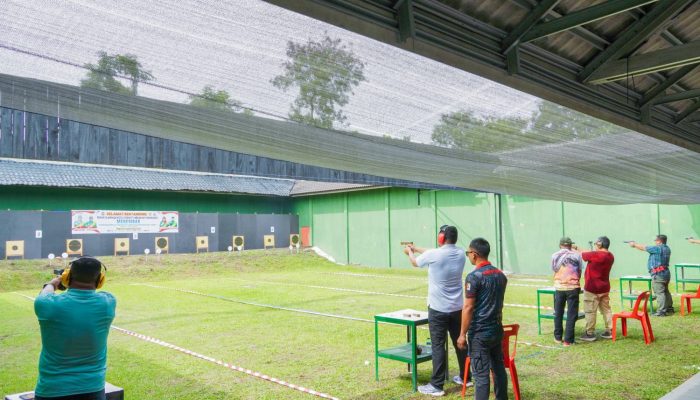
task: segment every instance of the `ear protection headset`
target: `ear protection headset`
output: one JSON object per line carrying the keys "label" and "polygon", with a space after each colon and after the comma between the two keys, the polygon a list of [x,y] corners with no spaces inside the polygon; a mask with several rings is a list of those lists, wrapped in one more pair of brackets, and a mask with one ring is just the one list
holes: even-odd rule
{"label": "ear protection headset", "polygon": [[64,287],[68,288],[71,280],[71,266],[72,268],[74,263],[79,263],[91,260],[100,264],[100,273],[97,279],[96,284],[96,288],[99,289],[103,286],[106,280],[106,272],[107,268],[104,264],[95,258],[88,256],[83,256],[71,262],[61,275],[61,283]]}
{"label": "ear protection headset", "polygon": [[438,245],[440,246],[444,245],[445,241],[445,231],[448,226],[449,225],[442,225],[439,230],[439,232],[437,238]]}

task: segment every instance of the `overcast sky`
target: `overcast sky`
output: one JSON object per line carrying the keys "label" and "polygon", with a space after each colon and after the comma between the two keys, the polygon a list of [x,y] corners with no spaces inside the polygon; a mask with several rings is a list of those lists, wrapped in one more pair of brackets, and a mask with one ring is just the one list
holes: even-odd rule
{"label": "overcast sky", "polygon": [[[158,84],[196,94],[206,85],[225,90],[247,107],[285,117],[296,92],[285,93],[269,84],[272,78],[281,73],[288,41],[302,42],[321,39],[325,32],[349,45],[365,64],[366,81],[361,83],[345,109],[350,129],[378,135],[410,136],[416,141],[429,142],[432,129],[443,113],[465,108],[481,114],[531,116],[541,100],[535,97],[456,69],[257,0],[220,1],[196,0],[161,1],[121,0],[117,2],[81,0],[45,1],[1,0],[0,5],[0,46],[16,48],[79,65],[96,61],[98,52],[135,54],[147,70],[153,72]],[[0,72],[76,85],[85,74],[85,69],[10,50],[0,48]],[[139,95],[179,102],[188,101],[185,94],[141,84]]]}

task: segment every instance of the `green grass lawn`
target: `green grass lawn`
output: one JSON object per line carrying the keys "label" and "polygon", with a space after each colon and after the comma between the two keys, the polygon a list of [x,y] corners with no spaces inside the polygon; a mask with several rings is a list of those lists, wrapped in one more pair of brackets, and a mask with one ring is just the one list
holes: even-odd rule
{"label": "green grass lawn", "polygon": [[[242,301],[372,320],[374,315],[406,308],[426,310],[427,278],[424,270],[386,269],[351,266],[338,266],[312,254],[289,255],[284,251],[246,251],[241,257],[222,253],[141,257],[103,257],[109,269],[106,289],[118,298],[116,326],[147,335],[232,364],[344,399],[418,399],[424,396],[411,393],[411,378],[404,364],[380,358],[380,381],[374,379],[374,323],[314,315],[238,303]],[[652,320],[656,341],[649,346],[644,345],[640,325],[631,320],[628,337],[614,343],[601,340],[564,349],[553,344],[551,321],[543,321],[543,335],[537,335],[536,309],[505,307],[503,323],[518,323],[522,326],[516,360],[523,399],[657,399],[697,372],[700,367],[700,311],[685,317],[677,316]],[[312,399],[308,395],[112,330],[109,338],[108,381],[124,388],[128,399]],[[46,260],[0,261],[0,395],[34,389],[41,340],[31,301],[19,295],[35,296],[52,274]],[[535,287],[550,284],[514,275],[506,294],[506,303],[536,305]],[[399,344],[406,339],[404,328],[386,325],[380,328],[382,346]],[[428,382],[431,368],[430,362],[419,365],[419,384]],[[460,387],[447,382],[448,398],[458,398]],[[216,298],[175,291],[166,288],[191,290],[228,299]],[[458,370],[454,354],[450,349],[450,372],[454,375]],[[612,293],[613,312],[620,311],[619,294]],[[419,342],[426,343],[427,329],[418,332]],[[583,321],[578,321],[577,336],[582,333]],[[674,296],[675,308],[679,309],[679,298]],[[527,346],[524,341],[545,346]]]}

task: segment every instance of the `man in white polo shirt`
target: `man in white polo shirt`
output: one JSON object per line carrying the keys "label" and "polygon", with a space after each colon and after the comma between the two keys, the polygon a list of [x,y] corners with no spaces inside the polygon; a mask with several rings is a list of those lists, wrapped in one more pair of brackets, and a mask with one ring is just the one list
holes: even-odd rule
{"label": "man in white polo shirt", "polygon": [[[457,347],[456,342],[460,335],[463,298],[462,276],[466,261],[465,250],[456,246],[458,235],[457,229],[453,226],[443,225],[438,235],[438,243],[440,247],[436,249],[425,249],[413,246],[407,246],[404,250],[414,267],[428,267],[429,286],[428,291],[428,313],[430,334],[432,345],[432,357],[433,369],[430,384],[417,387],[421,393],[442,397],[445,393],[443,389],[445,373],[447,367],[445,347],[448,331],[455,349],[461,373],[453,378],[454,382],[461,385],[467,353],[466,349],[461,350]],[[422,253],[417,258],[414,253]]]}

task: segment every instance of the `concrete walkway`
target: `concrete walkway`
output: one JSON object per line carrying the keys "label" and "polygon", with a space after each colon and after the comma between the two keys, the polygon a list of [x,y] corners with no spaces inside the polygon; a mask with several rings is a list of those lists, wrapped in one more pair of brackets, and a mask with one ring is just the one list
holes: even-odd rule
{"label": "concrete walkway", "polygon": [[669,393],[664,396],[659,400],[700,400],[700,372],[686,381]]}

